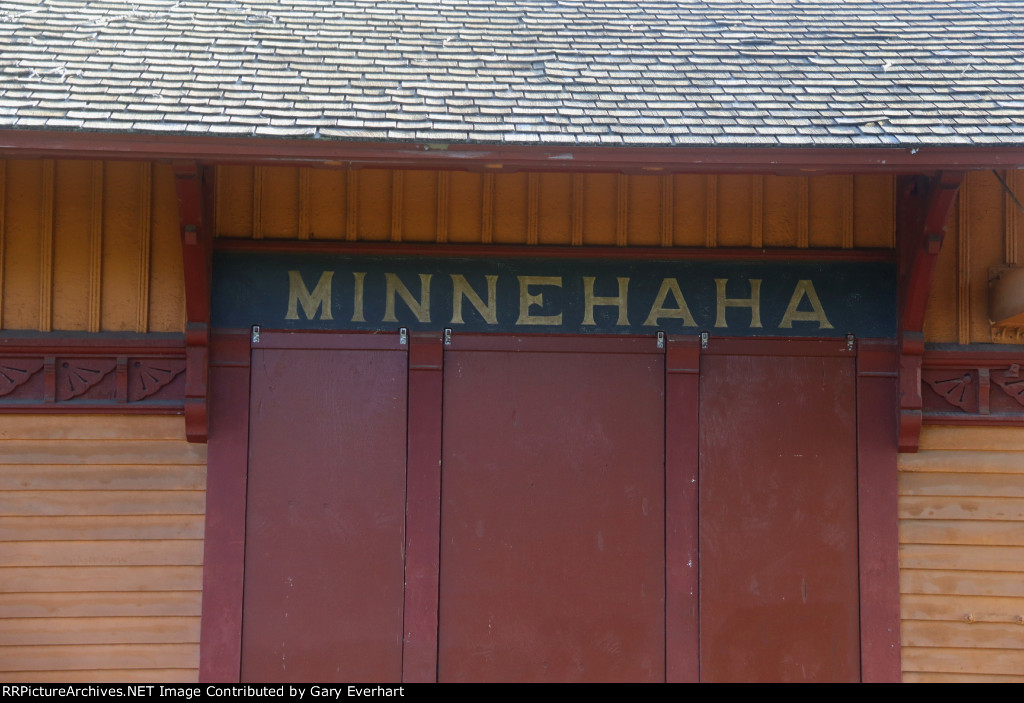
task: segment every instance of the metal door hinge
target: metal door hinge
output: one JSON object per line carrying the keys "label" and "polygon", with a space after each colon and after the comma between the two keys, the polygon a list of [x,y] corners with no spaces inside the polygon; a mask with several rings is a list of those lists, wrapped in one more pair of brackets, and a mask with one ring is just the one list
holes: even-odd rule
{"label": "metal door hinge", "polygon": [[251,340],[254,345],[260,342],[260,331],[261,329],[259,325],[253,325],[251,329]]}
{"label": "metal door hinge", "polygon": [[399,345],[406,345],[408,342],[408,331],[406,327],[401,327],[399,330]]}
{"label": "metal door hinge", "polygon": [[701,349],[708,349],[709,333],[705,331],[700,333],[700,345]]}
{"label": "metal door hinge", "polygon": [[846,334],[846,351],[853,351],[855,342],[855,334]]}
{"label": "metal door hinge", "polygon": [[657,334],[657,348],[661,349],[665,347],[665,335],[663,331],[659,331]]}
{"label": "metal door hinge", "polygon": [[444,334],[443,341],[444,345],[451,345],[452,337],[452,332],[451,328],[444,328]]}

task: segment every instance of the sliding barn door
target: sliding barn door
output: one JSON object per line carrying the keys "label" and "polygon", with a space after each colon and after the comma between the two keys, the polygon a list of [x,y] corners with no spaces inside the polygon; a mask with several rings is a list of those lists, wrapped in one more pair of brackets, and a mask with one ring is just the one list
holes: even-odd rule
{"label": "sliding barn door", "polygon": [[746,344],[755,354],[706,353],[701,360],[700,407],[700,647],[702,681],[857,681],[860,676],[855,369],[853,354],[809,356],[761,355],[777,346]]}
{"label": "sliding barn door", "polygon": [[398,349],[397,339],[371,336],[278,335],[286,339],[276,348],[266,340],[252,351],[249,476],[248,480],[242,646],[242,680],[247,681],[401,681],[402,669],[406,432],[407,353]]}
{"label": "sliding barn door", "polygon": [[439,627],[439,680],[444,681],[661,681],[665,671],[664,358],[651,339],[477,339],[460,337],[445,355]]}

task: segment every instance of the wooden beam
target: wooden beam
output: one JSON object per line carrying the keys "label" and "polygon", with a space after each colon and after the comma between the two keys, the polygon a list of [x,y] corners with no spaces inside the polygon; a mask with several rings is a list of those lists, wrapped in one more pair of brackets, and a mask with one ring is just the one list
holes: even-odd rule
{"label": "wooden beam", "polygon": [[899,376],[900,414],[899,451],[917,452],[922,418],[921,366],[924,349],[923,328],[927,304],[938,257],[946,232],[946,223],[963,179],[963,172],[942,172],[932,178],[917,176],[901,177],[898,182],[897,197],[897,246],[899,253],[899,297],[900,366]]}
{"label": "wooden beam", "polygon": [[212,174],[193,161],[175,161],[173,165],[178,205],[184,269],[186,314],[186,383],[185,402],[186,436],[190,442],[205,443],[208,435],[208,360],[210,316],[210,294],[212,274],[212,246],[210,233],[204,228],[204,221],[210,221],[208,210],[213,199],[208,196],[212,186]]}

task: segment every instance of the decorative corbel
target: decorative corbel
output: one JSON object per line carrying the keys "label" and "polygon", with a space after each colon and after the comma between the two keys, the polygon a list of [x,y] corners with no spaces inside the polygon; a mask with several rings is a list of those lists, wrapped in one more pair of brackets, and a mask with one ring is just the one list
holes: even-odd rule
{"label": "decorative corbel", "polygon": [[924,348],[923,324],[937,260],[946,232],[946,223],[963,179],[963,172],[940,172],[936,177],[909,176],[899,177],[897,191],[897,234],[899,257],[899,302],[900,356],[899,382],[900,404],[899,451],[916,452],[919,446],[923,402],[921,373]]}
{"label": "decorative corbel", "polygon": [[212,249],[210,233],[204,228],[204,221],[210,221],[206,214],[212,200],[207,195],[212,180],[210,172],[193,161],[177,161],[173,163],[177,196],[184,269],[186,313],[186,384],[184,406],[187,439],[191,442],[205,443],[208,435],[208,360],[210,317],[210,295],[212,271]]}

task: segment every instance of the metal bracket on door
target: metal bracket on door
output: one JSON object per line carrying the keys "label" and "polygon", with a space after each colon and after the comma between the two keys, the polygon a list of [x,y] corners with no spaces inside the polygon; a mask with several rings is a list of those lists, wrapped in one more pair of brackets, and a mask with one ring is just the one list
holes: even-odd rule
{"label": "metal bracket on door", "polygon": [[700,334],[700,345],[701,349],[708,349],[709,333],[703,330]]}
{"label": "metal bracket on door", "polygon": [[254,345],[260,342],[260,332],[261,328],[260,325],[253,325],[251,329],[251,340]]}
{"label": "metal bracket on door", "polygon": [[452,337],[452,332],[451,328],[445,328],[444,331],[443,341],[444,345],[451,345]]}
{"label": "metal bracket on door", "polygon": [[657,348],[662,350],[665,346],[665,335],[663,331],[659,331],[657,334]]}
{"label": "metal bracket on door", "polygon": [[399,330],[399,345],[406,345],[408,342],[408,331],[406,327],[401,327]]}
{"label": "metal bracket on door", "polygon": [[851,333],[846,335],[846,351],[853,351],[855,342],[855,335]]}

